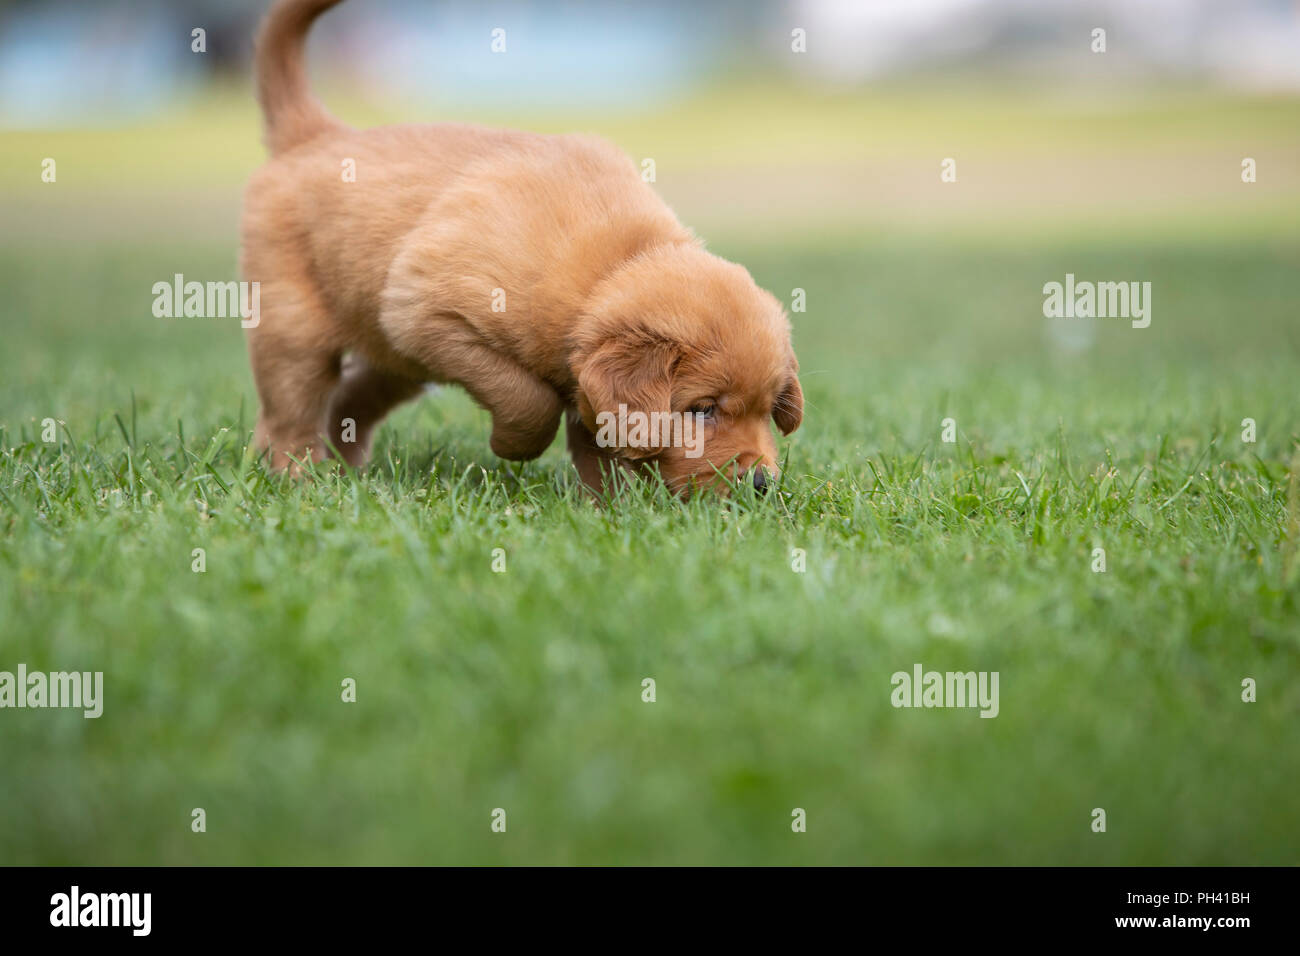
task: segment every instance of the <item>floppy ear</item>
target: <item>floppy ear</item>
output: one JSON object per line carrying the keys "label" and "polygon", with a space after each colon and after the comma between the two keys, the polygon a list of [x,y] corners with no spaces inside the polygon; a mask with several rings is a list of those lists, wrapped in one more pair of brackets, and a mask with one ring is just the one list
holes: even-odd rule
{"label": "floppy ear", "polygon": [[[617,416],[622,405],[629,415],[634,412],[643,414],[648,422],[651,413],[671,411],[671,374],[680,354],[670,342],[659,340],[648,342],[630,339],[616,339],[601,345],[583,364],[578,377],[578,410],[587,428],[600,438],[602,426],[611,421],[607,416]],[[627,458],[649,457],[661,451],[653,442],[658,429],[650,428],[644,443],[629,441],[628,446],[619,449]],[[627,428],[629,440],[635,436],[633,421],[629,419]]]}
{"label": "floppy ear", "polygon": [[796,373],[792,370],[788,381],[774,404],[772,414],[775,423],[784,435],[789,435],[799,427],[802,421],[804,402],[801,386]]}

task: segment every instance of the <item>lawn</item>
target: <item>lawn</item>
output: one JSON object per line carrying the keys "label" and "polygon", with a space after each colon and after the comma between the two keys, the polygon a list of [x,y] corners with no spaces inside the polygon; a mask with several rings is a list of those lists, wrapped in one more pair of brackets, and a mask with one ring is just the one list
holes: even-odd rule
{"label": "lawn", "polygon": [[[103,671],[106,701],[99,720],[66,710],[0,710],[0,863],[139,864],[515,863],[1294,864],[1299,860],[1300,530],[1297,281],[1300,241],[1276,208],[1258,235],[1237,215],[1229,242],[1191,204],[1186,231],[1163,220],[1105,235],[1006,227],[983,239],[966,230],[721,231],[710,242],[784,299],[804,288],[808,311],[792,314],[808,405],[803,428],[781,445],[787,468],[778,495],[675,503],[645,485],[603,508],[584,499],[560,446],[521,468],[491,457],[486,415],[454,388],[431,393],[387,421],[365,474],[325,472],[298,484],[267,474],[247,448],[256,407],[238,322],[152,317],[150,286],[172,275],[233,278],[234,243],[214,237],[25,239],[8,232],[0,257],[6,301],[0,368],[0,669]],[[1152,325],[1044,319],[1042,285],[1065,277],[1152,282]],[[925,670],[999,672],[1000,710],[893,708],[891,674]],[[791,832],[793,809],[807,811],[807,833]],[[191,831],[193,809],[206,810],[206,832]],[[1106,810],[1106,832],[1093,832],[1093,808]],[[492,831],[494,809],[506,810],[506,832]]]}

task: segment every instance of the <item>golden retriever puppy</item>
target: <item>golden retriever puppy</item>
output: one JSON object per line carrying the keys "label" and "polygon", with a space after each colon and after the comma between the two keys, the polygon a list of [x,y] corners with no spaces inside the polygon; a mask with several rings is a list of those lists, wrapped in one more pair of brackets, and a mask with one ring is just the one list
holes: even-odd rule
{"label": "golden retriever puppy", "polygon": [[451,124],[395,126],[357,132],[332,118],[310,94],[304,68],[304,39],[313,20],[340,0],[277,0],[260,30],[256,56],[257,86],[271,159],[253,175],[246,191],[242,225],[244,278],[260,284],[261,317],[247,338],[260,404],[255,438],[275,469],[336,452],[354,466],[365,464],[376,425],[394,406],[419,394],[425,382],[458,383],[492,416],[491,450],[512,461],[536,458],[550,445],[563,417],[574,462],[585,485],[598,491],[613,470],[656,468],[678,494],[742,477],[762,491],[777,471],[770,419],[787,435],[801,423],[803,401],[787,318],[779,301],[757,286],[744,268],[709,254],[641,178],[631,159],[600,139],[576,135],[548,136]]}

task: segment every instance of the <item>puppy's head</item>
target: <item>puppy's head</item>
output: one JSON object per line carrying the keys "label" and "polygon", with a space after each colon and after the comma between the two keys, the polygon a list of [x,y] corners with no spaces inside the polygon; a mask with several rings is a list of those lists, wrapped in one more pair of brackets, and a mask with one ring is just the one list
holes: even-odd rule
{"label": "puppy's head", "polygon": [[661,246],[631,261],[597,287],[575,340],[570,360],[578,385],[576,398],[579,414],[600,445],[634,468],[657,468],[667,485],[683,497],[704,488],[725,492],[728,480],[749,482],[763,492],[778,476],[772,423],[788,435],[802,423],[803,399],[786,316],[779,301],[756,285],[745,269],[708,253],[692,243]]}

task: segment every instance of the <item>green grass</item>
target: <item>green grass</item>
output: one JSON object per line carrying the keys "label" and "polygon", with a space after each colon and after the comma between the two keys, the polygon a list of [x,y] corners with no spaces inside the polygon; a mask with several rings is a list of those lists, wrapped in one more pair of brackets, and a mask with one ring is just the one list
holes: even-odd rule
{"label": "green grass", "polygon": [[[642,486],[605,509],[583,500],[559,444],[535,464],[507,467],[487,451],[487,417],[454,388],[427,397],[388,420],[369,470],[294,483],[267,475],[246,449],[256,404],[236,323],[151,318],[149,286],[174,272],[217,278],[232,274],[230,243],[4,245],[0,260],[9,316],[0,366],[0,668],[103,670],[107,702],[98,721],[65,711],[0,711],[0,863],[1296,863],[1300,844],[1295,722],[1300,696],[1296,377],[1300,364],[1294,241],[1143,240],[978,243],[938,238],[789,242],[776,236],[714,244],[782,296],[806,288],[810,310],[793,316],[808,402],[804,427],[782,446],[789,461],[780,495],[680,504]],[[1065,274],[1154,282],[1153,326],[1101,319],[1081,352],[1057,346],[1041,313],[1041,285]],[[1001,714],[892,708],[890,675],[920,662],[928,669],[999,671]],[[791,833],[792,808],[808,811],[808,833]],[[1108,811],[1107,833],[1090,832],[1092,808]],[[207,810],[207,833],[189,831],[193,807]],[[943,418],[957,420],[958,442],[939,441]],[[508,833],[490,832],[495,807],[508,811]],[[42,419],[59,420],[56,442],[41,442]],[[1258,681],[1258,702],[1241,702],[1244,677]],[[358,702],[340,702],[345,677],[357,680]],[[1240,440],[1245,417],[1258,421],[1258,442]],[[1106,549],[1107,572],[1091,572],[1093,548]],[[191,572],[192,549],[206,549],[206,573]],[[507,571],[492,573],[492,549],[506,550]],[[657,702],[640,700],[645,677],[657,681]],[[806,573],[791,571],[794,548],[807,552]]]}

